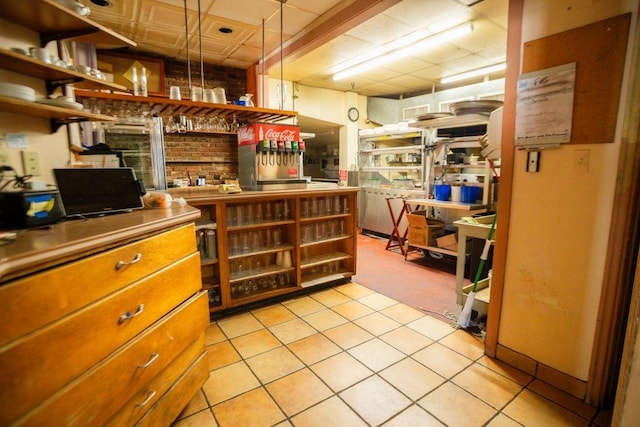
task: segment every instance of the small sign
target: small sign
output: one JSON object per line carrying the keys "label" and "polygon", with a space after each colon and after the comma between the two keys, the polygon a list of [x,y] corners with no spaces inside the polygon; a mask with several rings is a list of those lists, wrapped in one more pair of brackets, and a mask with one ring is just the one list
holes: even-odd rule
{"label": "small sign", "polygon": [[515,146],[543,146],[551,144],[568,143],[571,139],[574,94],[576,71],[576,62],[524,74],[519,77],[517,91],[515,135]]}
{"label": "small sign", "polygon": [[342,181],[347,181],[348,177],[348,171],[346,170],[339,170],[339,180]]}

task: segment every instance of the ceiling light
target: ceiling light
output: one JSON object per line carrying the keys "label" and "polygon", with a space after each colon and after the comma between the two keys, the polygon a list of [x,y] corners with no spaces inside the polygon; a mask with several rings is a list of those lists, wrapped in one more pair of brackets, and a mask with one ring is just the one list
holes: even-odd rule
{"label": "ceiling light", "polygon": [[445,84],[467,79],[480,76],[487,75],[496,72],[501,71],[506,69],[506,63],[501,63],[478,69],[473,70],[459,74],[446,77],[441,79],[441,84]]}
{"label": "ceiling light", "polygon": [[423,30],[417,31],[388,44],[373,50],[365,54],[348,61],[333,69],[334,74],[333,79],[337,81],[393,61],[436,46],[445,42],[469,33],[473,31],[473,26],[471,21],[464,24],[460,25],[430,36]]}

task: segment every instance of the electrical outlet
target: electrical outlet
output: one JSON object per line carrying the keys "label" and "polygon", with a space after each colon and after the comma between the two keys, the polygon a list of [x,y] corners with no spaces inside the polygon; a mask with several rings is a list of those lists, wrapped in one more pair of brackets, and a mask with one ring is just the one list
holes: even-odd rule
{"label": "electrical outlet", "polygon": [[37,176],[41,175],[41,172],[38,152],[34,151],[28,151],[26,150],[21,152],[23,165],[24,174],[33,176]]}
{"label": "electrical outlet", "polygon": [[0,166],[11,166],[11,154],[8,148],[0,148]]}

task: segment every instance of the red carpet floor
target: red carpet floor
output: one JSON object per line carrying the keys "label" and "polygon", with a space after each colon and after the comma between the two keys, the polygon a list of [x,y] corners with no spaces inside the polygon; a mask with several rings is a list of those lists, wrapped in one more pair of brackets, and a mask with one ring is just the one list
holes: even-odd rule
{"label": "red carpet floor", "polygon": [[406,262],[398,247],[391,250],[385,250],[387,239],[358,234],[357,245],[357,269],[353,281],[398,301],[440,317],[447,313],[458,315],[462,307],[456,304],[455,285],[455,275],[426,265],[430,260],[422,252],[416,251],[409,252]]}

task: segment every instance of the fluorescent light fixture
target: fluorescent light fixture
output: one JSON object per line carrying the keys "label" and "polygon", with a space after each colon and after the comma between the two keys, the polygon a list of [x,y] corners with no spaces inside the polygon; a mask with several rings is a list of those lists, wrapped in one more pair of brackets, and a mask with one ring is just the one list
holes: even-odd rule
{"label": "fluorescent light fixture", "polygon": [[496,64],[486,67],[469,71],[463,73],[442,78],[440,83],[445,84],[455,82],[489,74],[492,73],[504,70],[506,69],[506,63],[505,62]]}
{"label": "fluorescent light fixture", "polygon": [[393,61],[416,53],[469,33],[473,32],[473,26],[471,21],[468,22],[428,37],[426,31],[422,30],[417,31],[379,48],[372,50],[365,54],[343,63],[333,69],[334,74],[333,79],[335,81],[372,69]]}

